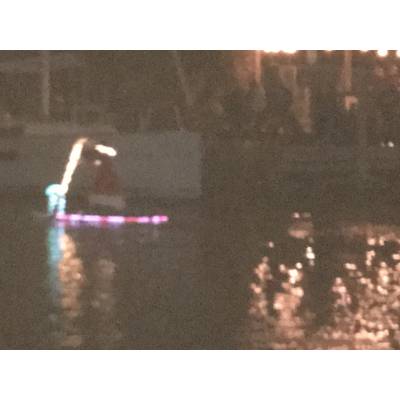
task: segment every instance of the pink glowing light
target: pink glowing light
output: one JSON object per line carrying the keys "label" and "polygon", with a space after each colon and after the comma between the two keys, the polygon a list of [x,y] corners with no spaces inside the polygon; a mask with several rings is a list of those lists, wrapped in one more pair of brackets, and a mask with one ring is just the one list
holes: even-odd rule
{"label": "pink glowing light", "polygon": [[123,223],[125,222],[125,218],[121,216],[109,216],[108,219],[109,222],[114,223]]}
{"label": "pink glowing light", "polygon": [[57,213],[55,218],[59,221],[70,222],[80,222],[102,224],[125,224],[129,223],[146,224],[151,224],[156,225],[168,222],[169,220],[168,216],[163,215],[145,216],[119,216],[115,215],[109,216],[94,215],[76,214],[69,214]]}

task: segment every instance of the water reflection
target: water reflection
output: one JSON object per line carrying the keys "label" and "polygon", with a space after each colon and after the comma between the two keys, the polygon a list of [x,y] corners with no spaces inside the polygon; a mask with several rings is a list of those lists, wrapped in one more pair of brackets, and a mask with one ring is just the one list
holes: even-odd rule
{"label": "water reflection", "polygon": [[249,324],[248,328],[249,342],[248,347],[257,348],[288,349],[344,348],[349,349],[384,349],[399,347],[400,299],[400,237],[398,228],[381,225],[342,224],[332,237],[332,231],[316,230],[308,217],[304,222],[299,212],[293,215],[294,221],[288,230],[288,241],[295,239],[296,244],[290,251],[298,254],[289,261],[283,253],[275,250],[284,243],[265,246],[264,256],[255,269],[250,289]]}
{"label": "water reflection", "polygon": [[[73,229],[67,233],[65,228],[61,223],[48,228],[48,257],[50,290],[54,311],[50,317],[53,324],[55,347],[73,348],[84,347],[90,343],[90,347],[103,348],[111,346],[121,336],[115,326],[114,315],[115,300],[113,282],[117,266],[108,253],[101,252],[101,233],[93,231],[100,242],[93,249],[93,254],[85,254],[84,248],[79,255],[77,243],[83,244],[84,240],[74,240],[74,235],[79,235],[79,230]],[[90,324],[90,329],[85,328]]]}
{"label": "water reflection", "polygon": [[94,342],[97,348],[107,348],[119,340],[121,335],[116,325],[114,315],[115,304],[116,302],[114,294],[114,282],[117,266],[110,258],[98,258],[95,262],[94,269],[95,273],[93,277],[93,290],[91,298],[91,307],[94,318],[93,325],[94,329],[99,333],[95,338]]}
{"label": "water reflection", "polygon": [[49,275],[53,303],[61,312],[56,311],[51,317],[56,326],[56,341],[60,342],[61,346],[70,347],[78,347],[82,345],[83,339],[81,330],[77,322],[82,315],[82,303],[81,296],[85,281],[84,270],[82,261],[77,254],[76,244],[72,236],[65,232],[65,228],[61,225],[49,227],[48,238],[48,258],[50,270]]}
{"label": "water reflection", "polygon": [[48,276],[51,292],[51,336],[43,340],[57,348],[261,348],[284,349],[345,348],[399,348],[400,264],[400,227],[361,222],[345,223],[339,218],[326,219],[324,215],[305,213],[268,214],[268,210],[243,211],[233,208],[228,213],[225,208],[191,223],[184,221],[158,228],[133,227],[126,229],[84,228],[80,226],[51,226],[48,231]]}

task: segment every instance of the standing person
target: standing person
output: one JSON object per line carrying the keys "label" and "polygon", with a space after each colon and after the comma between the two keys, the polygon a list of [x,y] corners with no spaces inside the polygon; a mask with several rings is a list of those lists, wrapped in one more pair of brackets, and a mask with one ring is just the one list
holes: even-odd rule
{"label": "standing person", "polygon": [[124,198],[122,196],[121,189],[118,177],[114,170],[111,158],[105,155],[101,155],[95,162],[97,168],[93,193],[89,194],[89,205],[100,207],[105,210],[118,211],[122,211],[126,206]]}
{"label": "standing person", "polygon": [[115,211],[120,212],[126,207],[126,203],[122,191],[118,176],[114,169],[112,158],[108,152],[102,148],[111,149],[103,145],[97,145],[93,142],[88,149],[87,147],[83,153],[83,159],[95,168],[94,186],[87,196],[88,201],[90,208],[106,213]]}

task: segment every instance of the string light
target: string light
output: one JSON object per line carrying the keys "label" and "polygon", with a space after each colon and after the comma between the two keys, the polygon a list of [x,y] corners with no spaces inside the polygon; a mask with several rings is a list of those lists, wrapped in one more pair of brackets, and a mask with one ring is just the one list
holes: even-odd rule
{"label": "string light", "polygon": [[279,53],[279,50],[263,50],[263,52],[268,53],[274,53],[272,54],[276,53]]}
{"label": "string light", "polygon": [[386,57],[388,54],[388,50],[377,50],[377,53],[379,57]]}
{"label": "string light", "polygon": [[130,216],[110,215],[106,216],[102,215],[78,214],[73,214],[57,213],[55,217],[57,221],[76,223],[83,222],[83,223],[102,224],[125,224],[129,223],[142,224],[151,224],[156,225],[168,222],[169,220],[168,216],[164,215],[140,216]]}
{"label": "string light", "polygon": [[[282,53],[290,55],[296,54],[298,50],[289,50],[291,49],[283,50],[272,49],[268,50],[261,50],[265,53],[270,54],[275,54]],[[389,54],[389,50],[375,50],[378,56],[383,58],[388,56]],[[367,53],[373,50],[360,49],[359,52],[363,53]],[[400,57],[400,50],[396,50],[396,57]],[[324,52],[329,53],[330,53],[336,50],[331,50],[325,49]]]}
{"label": "string light", "polygon": [[298,51],[296,50],[292,50],[294,49],[288,50],[278,50],[274,49],[276,50],[263,50],[263,52],[268,53],[275,54],[279,53],[283,53],[291,55],[295,54]]}

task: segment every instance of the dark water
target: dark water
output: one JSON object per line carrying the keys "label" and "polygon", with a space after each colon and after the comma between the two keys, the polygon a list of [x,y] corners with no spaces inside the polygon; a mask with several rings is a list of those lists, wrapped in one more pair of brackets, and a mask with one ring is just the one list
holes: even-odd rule
{"label": "dark water", "polygon": [[127,226],[114,228],[52,225],[32,214],[39,207],[31,200],[7,200],[1,201],[0,218],[1,245],[0,284],[0,348],[188,349],[397,348],[400,316],[400,218],[396,219],[397,211],[386,208],[385,214],[344,207],[341,211],[316,207],[302,207],[261,204],[254,206],[239,204],[212,206],[202,204],[164,208],[171,215],[171,223],[160,226]]}

